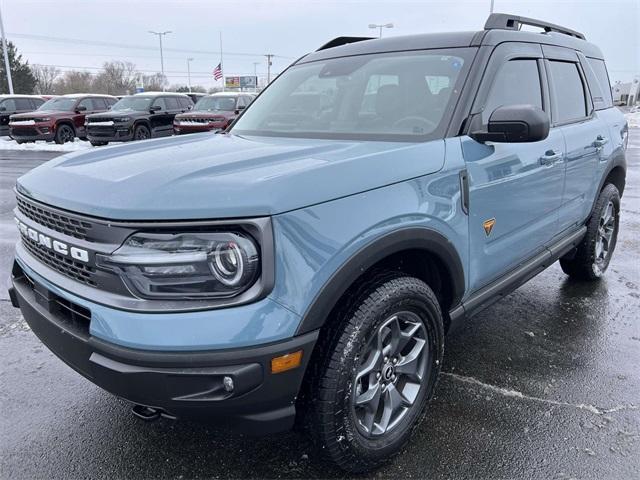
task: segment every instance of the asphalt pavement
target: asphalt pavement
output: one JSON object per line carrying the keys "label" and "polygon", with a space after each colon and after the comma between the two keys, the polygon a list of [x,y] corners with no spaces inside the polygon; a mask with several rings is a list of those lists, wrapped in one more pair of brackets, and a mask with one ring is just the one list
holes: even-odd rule
{"label": "asphalt pavement", "polygon": [[[392,463],[371,475],[376,478],[546,478],[639,479],[640,473],[640,129],[631,130],[628,157],[627,188],[622,201],[621,230],[616,251],[605,280],[591,285],[568,280],[557,264],[476,317],[446,341],[444,370],[426,418],[405,452]],[[182,421],[159,420],[148,424],[131,416],[129,405],[94,386],[61,362],[42,345],[8,301],[5,287],[0,289],[0,478],[93,478],[97,479],[174,478],[340,478],[344,474],[330,465],[302,434],[289,433],[262,438],[245,437],[218,431],[213,427]],[[0,286],[8,276],[16,234],[11,213],[14,203],[12,188],[16,177],[57,154],[48,152],[0,151]]]}

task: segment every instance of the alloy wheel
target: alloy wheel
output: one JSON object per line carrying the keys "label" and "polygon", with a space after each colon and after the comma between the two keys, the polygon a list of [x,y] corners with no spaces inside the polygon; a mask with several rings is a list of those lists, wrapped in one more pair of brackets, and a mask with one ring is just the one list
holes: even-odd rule
{"label": "alloy wheel", "polygon": [[610,201],[604,210],[600,218],[596,237],[595,248],[595,254],[594,269],[598,272],[604,271],[608,262],[615,241],[616,229],[616,221],[615,208],[614,203]]}

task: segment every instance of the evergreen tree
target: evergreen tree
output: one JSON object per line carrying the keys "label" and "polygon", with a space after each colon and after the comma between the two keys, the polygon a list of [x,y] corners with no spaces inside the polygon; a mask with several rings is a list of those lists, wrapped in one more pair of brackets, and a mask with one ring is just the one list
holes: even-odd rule
{"label": "evergreen tree", "polygon": [[[14,93],[19,94],[32,94],[36,83],[36,79],[33,74],[27,61],[23,60],[21,55],[18,52],[15,46],[12,42],[7,42],[7,48],[12,78]],[[8,82],[5,67],[2,45],[0,43],[0,93],[9,93]]]}

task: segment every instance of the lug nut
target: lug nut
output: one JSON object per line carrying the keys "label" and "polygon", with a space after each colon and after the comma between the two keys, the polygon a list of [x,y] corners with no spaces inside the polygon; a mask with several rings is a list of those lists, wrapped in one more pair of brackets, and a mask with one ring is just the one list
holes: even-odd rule
{"label": "lug nut", "polygon": [[384,358],[384,362],[388,362],[389,358],[390,357],[385,356]]}
{"label": "lug nut", "polygon": [[398,363],[398,359],[397,358],[393,358],[393,363],[396,364]]}
{"label": "lug nut", "polygon": [[381,373],[379,372],[377,372],[376,375],[376,379],[379,379],[381,377]]}

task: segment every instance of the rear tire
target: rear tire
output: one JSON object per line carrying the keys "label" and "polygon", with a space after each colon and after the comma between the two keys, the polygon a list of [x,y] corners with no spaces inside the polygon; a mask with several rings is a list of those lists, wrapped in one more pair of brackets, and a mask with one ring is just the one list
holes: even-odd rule
{"label": "rear tire", "polygon": [[73,142],[75,138],[75,132],[73,128],[69,125],[65,124],[60,124],[57,128],[54,140],[56,144],[63,144],[69,142]]}
{"label": "rear tire", "polygon": [[613,184],[607,184],[600,193],[593,212],[587,224],[587,231],[582,241],[578,246],[574,256],[560,259],[560,264],[563,271],[572,278],[589,281],[594,281],[599,279],[603,276],[607,269],[616,246],[619,227],[620,197],[618,190]]}
{"label": "rear tire", "polygon": [[311,434],[339,467],[350,472],[363,472],[380,466],[402,451],[415,428],[424,417],[426,405],[433,393],[442,362],[443,350],[443,319],[437,299],[427,284],[416,278],[390,273],[379,276],[363,286],[351,296],[351,302],[344,306],[322,337],[316,349],[320,354],[312,366],[312,382],[308,390]]}

